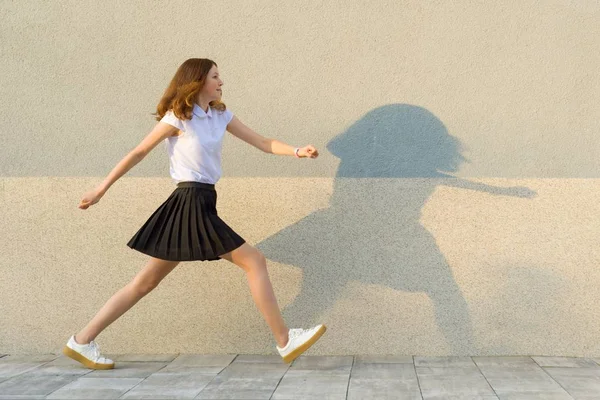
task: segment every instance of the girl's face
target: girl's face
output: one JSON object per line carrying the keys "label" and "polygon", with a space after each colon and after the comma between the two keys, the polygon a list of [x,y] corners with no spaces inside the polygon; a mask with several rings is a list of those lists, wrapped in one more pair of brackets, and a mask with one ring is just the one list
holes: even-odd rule
{"label": "girl's face", "polygon": [[214,64],[206,78],[205,83],[202,89],[200,94],[205,98],[210,100],[209,101],[217,100],[221,100],[222,93],[221,86],[223,85],[223,81],[221,80],[219,74],[218,69]]}

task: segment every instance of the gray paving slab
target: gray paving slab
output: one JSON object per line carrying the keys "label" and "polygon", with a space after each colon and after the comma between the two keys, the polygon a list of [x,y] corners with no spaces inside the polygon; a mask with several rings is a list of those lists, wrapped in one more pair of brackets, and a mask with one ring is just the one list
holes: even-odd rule
{"label": "gray paving slab", "polygon": [[0,383],[0,394],[4,396],[25,395],[31,395],[46,396],[60,388],[77,379],[78,375],[59,375],[37,374],[21,374]]}
{"label": "gray paving slab", "polygon": [[595,367],[589,368],[576,368],[554,367],[548,367],[544,370],[555,380],[574,398],[578,400],[582,399],[585,400],[600,399],[600,368]]}
{"label": "gray paving slab", "polygon": [[169,364],[160,362],[121,362],[119,363],[115,363],[115,367],[113,369],[105,370],[96,370],[86,375],[86,378],[145,378],[164,368]]}
{"label": "gray paving slab", "polygon": [[536,363],[542,367],[564,367],[577,368],[581,367],[586,368],[600,368],[600,366],[593,359],[587,358],[563,357],[534,356],[530,358],[532,358]]}
{"label": "gray paving slab", "polygon": [[285,374],[289,367],[287,364],[279,363],[280,364],[266,363],[251,363],[242,362],[238,363],[232,363],[219,373],[218,377],[233,378],[256,378],[279,379]]}
{"label": "gray paving slab", "polygon": [[42,366],[44,364],[38,363],[5,363],[7,364],[0,363],[0,383],[6,380],[14,377]]}
{"label": "gray paving slab", "polygon": [[345,400],[346,398],[350,375],[350,372],[342,372],[330,371],[319,369],[312,370],[302,369],[293,370],[290,368],[280,382],[270,399],[277,400],[315,399],[338,400]]}
{"label": "gray paving slab", "polygon": [[[479,370],[479,369],[471,360],[471,365],[468,365],[467,361],[462,359],[458,359],[446,363],[446,367],[415,367],[423,399],[428,400],[444,400],[454,398],[460,399],[495,398],[496,394]],[[453,366],[457,364],[462,366]]]}
{"label": "gray paving slab", "polygon": [[187,366],[206,367],[225,367],[231,363],[238,356],[234,354],[216,355],[194,354],[181,354],[172,361],[169,365],[176,366],[183,365]]}
{"label": "gray paving slab", "polygon": [[536,362],[529,356],[475,356],[471,358],[476,365],[480,367],[491,366],[505,366],[509,367],[514,366],[525,366],[534,367],[538,366]]}
{"label": "gray paving slab", "polygon": [[293,362],[290,368],[291,371],[306,370],[317,370],[323,372],[325,372],[349,374],[352,368],[354,356],[301,356]]}
{"label": "gray paving slab", "polygon": [[59,357],[58,355],[48,354],[34,354],[30,355],[6,355],[0,359],[0,382],[4,381],[11,378],[38,368],[47,363],[54,360]]}
{"label": "gray paving slab", "polygon": [[438,357],[431,357],[415,356],[414,359],[414,365],[417,367],[471,367],[475,365],[471,357],[456,356]]}
{"label": "gray paving slab", "polygon": [[56,354],[20,354],[16,355],[7,355],[0,359],[0,364],[7,363],[44,363],[52,361],[60,357],[60,355]]}
{"label": "gray paving slab", "polygon": [[123,399],[192,399],[196,397],[216,375],[202,373],[192,367],[184,367],[188,369],[180,367],[179,370],[173,370],[169,371],[161,370],[151,375],[121,397]]}
{"label": "gray paving slab", "polygon": [[264,378],[238,378],[230,377],[228,378],[217,376],[196,396],[196,399],[241,399],[266,400],[270,399],[280,379]]}
{"label": "gray paving slab", "polygon": [[558,392],[544,391],[542,392],[515,392],[503,393],[499,395],[500,400],[572,400],[574,398],[563,392]]}
{"label": "gray paving slab", "polygon": [[413,364],[402,364],[382,363],[378,364],[374,363],[355,363],[351,373],[351,378],[372,379],[384,379],[408,381],[413,381],[417,382],[417,378],[414,366]]}
{"label": "gray paving slab", "polygon": [[538,398],[559,399],[563,399],[568,400],[572,398],[546,371],[531,359],[532,363],[529,361],[530,357],[516,357],[511,360],[507,357],[497,361],[492,358],[475,360],[482,373],[500,399]]}
{"label": "gray paving slab", "polygon": [[242,361],[238,362],[234,362],[228,366],[220,373],[201,391],[197,397],[199,399],[269,399],[285,373],[288,369],[288,365],[281,363],[259,362],[253,363]]}
{"label": "gray paving slab", "polygon": [[350,400],[376,399],[381,400],[422,400],[421,393],[417,381],[405,381],[389,379],[374,379],[352,378],[349,386],[347,399]]}
{"label": "gray paving slab", "polygon": [[414,360],[412,356],[399,356],[389,355],[385,356],[373,355],[357,355],[354,362],[355,364],[370,363],[375,363],[380,364],[384,363],[405,364],[413,364]]}
{"label": "gray paving slab", "polygon": [[240,355],[234,359],[233,363],[266,363],[281,364],[283,359],[278,355]]}
{"label": "gray paving slab", "polygon": [[348,399],[355,400],[371,398],[382,399],[422,399],[418,381],[413,363],[365,363],[363,358],[362,362],[355,362],[351,374],[350,382],[348,390]]}
{"label": "gray paving slab", "polygon": [[459,395],[446,395],[442,397],[439,397],[439,399],[450,400],[499,400],[499,397],[494,395],[475,395],[465,394],[461,394]]}
{"label": "gray paving slab", "polygon": [[180,355],[176,354],[107,354],[106,357],[116,362],[118,361],[135,362],[162,362],[169,363],[176,359]]}
{"label": "gray paving slab", "polygon": [[143,378],[90,378],[82,377],[66,385],[47,396],[47,399],[115,399],[120,397],[128,391],[142,382]]}
{"label": "gray paving slab", "polygon": [[61,356],[52,361],[43,364],[39,366],[39,367],[25,373],[34,373],[52,375],[74,375],[81,376],[89,374],[94,371],[87,368],[81,364],[65,356]]}
{"label": "gray paving slab", "polygon": [[174,365],[170,364],[159,371],[161,372],[170,372],[174,373],[181,372],[194,372],[196,373],[216,375],[222,371],[226,367],[204,367],[198,366],[178,365]]}

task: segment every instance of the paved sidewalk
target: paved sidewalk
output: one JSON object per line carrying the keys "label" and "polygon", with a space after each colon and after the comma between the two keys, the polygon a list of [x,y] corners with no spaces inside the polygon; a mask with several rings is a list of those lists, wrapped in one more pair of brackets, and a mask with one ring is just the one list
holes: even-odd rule
{"label": "paved sidewalk", "polygon": [[526,356],[502,357],[303,356],[290,365],[284,364],[278,356],[240,355],[109,355],[116,363],[116,369],[105,371],[91,371],[63,355],[0,355],[0,399],[294,399],[432,399],[455,400],[484,399],[519,400],[600,399],[600,359]]}

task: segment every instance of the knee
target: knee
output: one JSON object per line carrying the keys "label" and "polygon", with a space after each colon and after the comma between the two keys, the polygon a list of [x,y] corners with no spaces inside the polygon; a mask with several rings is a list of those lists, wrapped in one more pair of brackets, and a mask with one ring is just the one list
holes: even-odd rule
{"label": "knee", "polygon": [[244,265],[247,272],[261,272],[266,271],[266,258],[263,253],[256,249],[255,249],[249,257],[245,261]]}
{"label": "knee", "polygon": [[159,282],[159,281],[152,280],[148,280],[134,279],[132,282],[132,286],[136,293],[140,295],[145,295],[149,293],[158,286]]}

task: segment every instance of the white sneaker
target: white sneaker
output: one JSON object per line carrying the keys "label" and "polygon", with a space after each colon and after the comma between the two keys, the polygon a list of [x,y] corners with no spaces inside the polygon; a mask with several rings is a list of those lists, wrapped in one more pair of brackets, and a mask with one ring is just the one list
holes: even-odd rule
{"label": "white sneaker", "polygon": [[100,355],[99,347],[96,342],[92,341],[88,344],[83,345],[76,342],[73,334],[63,349],[63,354],[79,362],[88,368],[100,370],[110,369],[114,369],[114,362],[111,360]]}
{"label": "white sneaker", "polygon": [[283,348],[276,346],[279,353],[282,357],[285,363],[290,363],[310,347],[325,333],[326,329],[325,325],[320,324],[310,329],[289,329],[289,339],[287,345]]}

